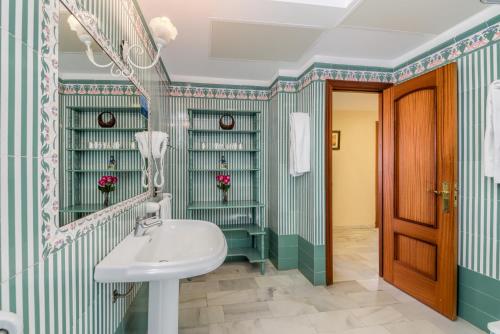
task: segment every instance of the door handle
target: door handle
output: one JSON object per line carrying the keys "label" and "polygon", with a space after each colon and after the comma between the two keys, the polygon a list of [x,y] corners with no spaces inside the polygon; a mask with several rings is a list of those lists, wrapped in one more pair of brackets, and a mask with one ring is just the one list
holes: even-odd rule
{"label": "door handle", "polygon": [[449,185],[448,182],[443,182],[442,185],[442,190],[440,191],[435,190],[433,191],[436,196],[441,196],[442,200],[442,209],[444,213],[449,213],[450,195]]}

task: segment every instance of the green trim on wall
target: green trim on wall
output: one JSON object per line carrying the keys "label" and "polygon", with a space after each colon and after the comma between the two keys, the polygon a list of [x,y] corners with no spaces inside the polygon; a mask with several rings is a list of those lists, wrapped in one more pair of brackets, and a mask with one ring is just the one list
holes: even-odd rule
{"label": "green trim on wall", "polygon": [[459,267],[458,273],[459,277],[458,296],[458,313],[460,317],[480,328],[486,332],[488,322],[500,321],[500,281],[488,277],[472,271],[463,267]]}
{"label": "green trim on wall", "polygon": [[287,270],[294,269],[298,268],[298,235],[279,235],[270,229],[269,230],[269,257],[274,266],[279,270]]}
{"label": "green trim on wall", "polygon": [[299,255],[298,268],[304,275],[306,277],[315,285],[326,285],[326,268],[325,245],[314,245],[305,239],[299,236],[298,239],[299,251]]}
{"label": "green trim on wall", "polygon": [[458,315],[469,322],[487,332],[488,323],[500,320],[500,281],[479,274],[463,267],[458,267]]}
{"label": "green trim on wall", "polygon": [[274,266],[279,270],[299,269],[310,282],[315,285],[326,285],[325,252],[325,247],[322,245],[314,245],[300,236],[295,234],[291,235],[279,235],[269,229],[269,257]]}

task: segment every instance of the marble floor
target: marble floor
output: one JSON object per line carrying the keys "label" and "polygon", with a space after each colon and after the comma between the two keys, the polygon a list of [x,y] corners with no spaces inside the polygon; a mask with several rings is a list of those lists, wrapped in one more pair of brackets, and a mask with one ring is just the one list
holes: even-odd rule
{"label": "marble floor", "polygon": [[[314,334],[329,333],[362,334],[470,334],[482,332],[463,320],[452,322],[441,316],[422,304],[376,277],[357,280],[338,282],[329,287],[314,286],[297,270],[277,271],[270,262],[266,264],[267,270],[264,276],[260,275],[258,266],[238,262],[225,264],[214,272],[182,283],[180,297],[180,334]],[[147,334],[147,285],[145,285],[134,303],[124,324],[123,334]]]}
{"label": "marble floor", "polygon": [[334,276],[334,282],[374,279],[378,277],[379,262],[378,253],[378,229],[374,228],[365,228],[333,227],[332,231],[333,235],[333,248],[334,254],[333,258]]}

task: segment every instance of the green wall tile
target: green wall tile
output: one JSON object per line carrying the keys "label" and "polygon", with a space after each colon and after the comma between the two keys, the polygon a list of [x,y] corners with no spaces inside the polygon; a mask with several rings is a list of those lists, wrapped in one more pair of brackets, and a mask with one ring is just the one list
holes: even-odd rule
{"label": "green wall tile", "polygon": [[458,299],[458,313],[460,317],[470,322],[486,331],[488,322],[500,321],[500,281],[490,278],[462,267],[459,267],[458,276],[459,274]]}

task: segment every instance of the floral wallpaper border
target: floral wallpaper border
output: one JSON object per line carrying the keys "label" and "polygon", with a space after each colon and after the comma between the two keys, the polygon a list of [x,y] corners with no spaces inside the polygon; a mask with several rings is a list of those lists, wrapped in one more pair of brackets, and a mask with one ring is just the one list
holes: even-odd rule
{"label": "floral wallpaper border", "polygon": [[169,87],[169,95],[173,97],[200,98],[226,99],[247,100],[269,100],[279,92],[292,93],[298,92],[305,88],[314,81],[322,81],[331,79],[340,80],[362,81],[385,82],[393,82],[392,72],[389,71],[383,72],[360,70],[349,70],[330,68],[321,68],[322,64],[314,64],[319,67],[313,68],[308,72],[297,80],[283,80],[279,79],[272,84],[271,88],[262,87],[262,89],[233,86],[223,87],[194,87],[190,85],[178,85],[174,84]]}
{"label": "floral wallpaper border", "polygon": [[59,94],[70,95],[101,95],[124,96],[131,96],[135,95],[139,96],[142,95],[140,90],[133,85],[123,84],[83,83],[71,82],[58,83]]}
{"label": "floral wallpaper border", "polygon": [[[108,222],[115,217],[150,198],[154,192],[151,185],[147,192],[85,217],[61,228],[58,225],[59,216],[58,159],[59,146],[58,141],[58,94],[60,90],[58,75],[58,43],[59,1],[45,0],[41,3],[42,22],[41,41],[41,65],[39,94],[40,98],[40,111],[39,162],[39,205],[42,228],[42,253],[44,257],[60,249],[68,243],[88,233],[97,227]],[[111,44],[96,26],[93,17],[81,9],[75,0],[61,0],[72,13],[90,33],[115,63],[123,70],[128,69],[112,48]],[[132,75],[128,78],[146,98],[150,102],[150,96],[136,77]],[[80,87],[77,88],[96,92],[100,87]],[[151,179],[151,168],[147,171]],[[116,87],[114,92],[118,93],[120,89]],[[123,92],[127,94],[127,88]]]}
{"label": "floral wallpaper border", "polygon": [[471,35],[452,43],[429,55],[422,57],[418,60],[404,66],[394,72],[394,81],[395,83],[404,81],[428,71],[430,71],[440,66],[454,61],[461,56],[487,46],[500,40],[500,22],[497,23],[476,32]]}
{"label": "floral wallpaper border", "polygon": [[201,85],[194,87],[187,83],[174,83],[169,88],[170,96],[176,97],[248,100],[269,100],[277,94],[282,92],[287,93],[294,93],[299,92],[315,81],[338,80],[396,83],[401,82],[455,60],[460,56],[489,45],[500,40],[500,21],[479,30],[454,42],[448,43],[448,45],[426,56],[418,56],[416,61],[396,69],[382,68],[374,70],[359,66],[351,66],[316,63],[302,75],[298,78],[279,78],[269,87],[248,88],[235,86],[207,87]]}

